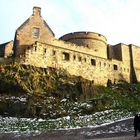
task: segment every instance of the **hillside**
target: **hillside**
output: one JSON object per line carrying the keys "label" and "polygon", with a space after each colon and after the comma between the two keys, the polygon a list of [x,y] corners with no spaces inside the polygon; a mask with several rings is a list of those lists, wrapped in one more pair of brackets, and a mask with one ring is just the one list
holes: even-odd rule
{"label": "hillside", "polygon": [[0,115],[5,116],[29,117],[48,118],[57,118],[67,116],[77,116],[81,115],[92,114],[98,111],[111,110],[111,109],[115,110],[119,110],[125,112],[130,112],[134,113],[140,111],[140,84],[133,84],[133,85],[123,81],[121,81],[117,84],[113,85],[111,84],[106,87],[98,85],[95,86],[92,82],[82,78],[83,77],[78,77],[69,75],[66,71],[62,69],[58,70],[51,68],[44,69],[31,66],[20,65],[15,63],[10,65],[0,66]]}

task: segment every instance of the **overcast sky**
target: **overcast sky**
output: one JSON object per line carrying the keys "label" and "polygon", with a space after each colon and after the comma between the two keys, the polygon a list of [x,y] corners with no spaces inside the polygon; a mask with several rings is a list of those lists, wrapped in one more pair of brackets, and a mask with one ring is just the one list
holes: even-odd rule
{"label": "overcast sky", "polygon": [[32,10],[33,6],[37,6],[41,7],[43,17],[49,25],[55,34],[57,39],[58,38],[67,33],[79,31],[87,31],[96,32],[104,35],[107,39],[109,44],[113,45],[118,43],[133,44],[140,46],[140,0],[1,0],[0,5],[1,3],[0,14],[0,44],[14,39],[15,30],[32,14]]}

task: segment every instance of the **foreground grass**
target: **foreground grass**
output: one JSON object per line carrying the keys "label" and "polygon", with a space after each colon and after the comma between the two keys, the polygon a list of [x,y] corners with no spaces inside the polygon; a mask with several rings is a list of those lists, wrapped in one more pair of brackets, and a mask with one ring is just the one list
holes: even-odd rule
{"label": "foreground grass", "polygon": [[61,129],[76,128],[96,126],[107,123],[109,123],[122,119],[127,118],[132,116],[132,113],[126,111],[114,110],[107,110],[105,111],[96,113],[91,115],[79,116],[71,117],[69,116],[61,118],[55,119],[47,119],[49,120],[44,119],[40,119],[34,118],[35,119],[27,118],[22,118],[4,117],[0,117],[0,131],[1,133],[18,132],[36,132],[48,130],[53,129]]}

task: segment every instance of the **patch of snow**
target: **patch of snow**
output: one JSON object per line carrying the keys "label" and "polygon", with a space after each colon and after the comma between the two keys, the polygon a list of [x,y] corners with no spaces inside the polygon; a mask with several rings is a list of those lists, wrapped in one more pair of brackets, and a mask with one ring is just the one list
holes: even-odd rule
{"label": "patch of snow", "polygon": [[[107,125],[112,123],[117,122],[131,118],[131,113],[125,114],[126,116],[123,117],[120,111],[107,110],[107,111],[98,112],[94,114],[90,115],[80,116],[76,116],[74,117],[68,116],[61,118],[56,119],[52,119],[46,120],[48,119],[41,119],[35,118],[33,119],[29,118],[25,118],[7,117],[0,117],[0,132],[5,132],[3,133],[12,132],[33,132],[31,131],[39,133],[40,131],[48,129],[61,130],[75,129],[84,128],[94,128]],[[114,132],[123,131],[130,131],[131,128],[132,131],[132,127],[128,130],[124,124],[120,125],[118,125],[114,127],[110,128],[109,132],[112,133],[112,131]],[[105,131],[101,133],[106,133]],[[118,114],[117,116],[115,115]],[[93,131],[92,133],[94,133]],[[99,131],[98,133],[100,133]]]}
{"label": "patch of snow", "polygon": [[26,102],[28,100],[25,98],[18,98],[18,100],[22,102]]}
{"label": "patch of snow", "polygon": [[62,102],[66,102],[68,100],[65,98],[60,101]]}

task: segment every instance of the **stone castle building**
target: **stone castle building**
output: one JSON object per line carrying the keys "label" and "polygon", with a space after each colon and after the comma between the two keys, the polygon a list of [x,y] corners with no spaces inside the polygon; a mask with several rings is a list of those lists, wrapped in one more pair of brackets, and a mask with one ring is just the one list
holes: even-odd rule
{"label": "stone castle building", "polygon": [[3,44],[0,45],[0,55],[3,59],[7,59],[12,55],[17,62],[28,65],[33,65],[33,66],[46,68],[47,67],[51,67],[59,69],[66,69],[71,75],[81,76],[86,79],[92,80],[96,84],[106,85],[109,80],[113,83],[117,82],[120,80],[124,80],[130,82],[135,82],[140,81],[140,48],[137,46],[132,44],[128,45],[121,43],[114,45],[109,45],[105,36],[94,32],[76,32],[67,34],[63,36],[58,39],[56,39],[53,32],[41,15],[41,8],[37,7],[33,7],[33,14],[16,30],[15,37],[14,41]]}

